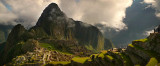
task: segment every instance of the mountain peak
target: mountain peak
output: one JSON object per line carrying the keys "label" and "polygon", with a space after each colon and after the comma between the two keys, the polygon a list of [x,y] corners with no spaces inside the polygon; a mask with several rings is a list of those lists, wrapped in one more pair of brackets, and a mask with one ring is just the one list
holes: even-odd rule
{"label": "mountain peak", "polygon": [[55,3],[51,3],[47,6],[49,7],[50,6],[51,7],[58,8],[58,5]]}
{"label": "mountain peak", "polygon": [[37,23],[37,27],[38,26],[45,24],[47,22],[53,22],[54,20],[58,20],[60,18],[66,18],[66,16],[60,9],[56,3],[52,3],[48,5],[44,10],[42,14]]}
{"label": "mountain peak", "polygon": [[57,9],[57,11],[61,11],[57,4],[56,3],[53,3],[49,4],[47,8],[44,10],[50,10],[51,8],[52,12],[54,8],[55,12]]}

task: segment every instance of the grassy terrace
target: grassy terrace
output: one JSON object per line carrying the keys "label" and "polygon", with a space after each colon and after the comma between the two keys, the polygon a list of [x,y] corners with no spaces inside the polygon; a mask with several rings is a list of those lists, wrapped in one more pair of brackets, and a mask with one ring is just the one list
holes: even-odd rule
{"label": "grassy terrace", "polygon": [[50,44],[46,43],[40,43],[40,46],[48,49],[49,50],[55,50],[55,47]]}
{"label": "grassy terrace", "polygon": [[91,58],[89,57],[75,57],[71,59],[75,62],[82,63],[82,64],[89,59]]}
{"label": "grassy terrace", "polygon": [[144,50],[142,47],[136,46],[132,44],[127,45],[129,46],[140,50]]}
{"label": "grassy terrace", "polygon": [[156,58],[151,58],[147,65],[145,66],[154,66],[158,64],[158,62]]}
{"label": "grassy terrace", "polygon": [[100,54],[96,54],[96,56],[101,58],[104,59],[105,55],[108,51],[106,50],[102,50]]}
{"label": "grassy terrace", "polygon": [[127,46],[134,47],[134,45],[130,44]]}
{"label": "grassy terrace", "polygon": [[104,54],[102,53],[97,56],[100,57],[103,59],[104,59]]}
{"label": "grassy terrace", "polygon": [[53,45],[46,43],[40,43],[40,46],[49,50],[57,51],[62,53],[65,54],[70,55],[74,55],[68,52],[63,52],[59,50],[56,49]]}
{"label": "grassy terrace", "polygon": [[89,50],[94,50],[94,48],[90,45],[85,45],[85,47]]}
{"label": "grassy terrace", "polygon": [[[157,56],[158,55],[158,53],[156,53],[155,51],[151,51],[151,50],[145,50],[144,48],[130,44],[128,46],[136,48],[136,49],[143,51],[145,53],[151,57],[152,57],[148,63],[147,66],[155,66],[156,64],[158,64],[158,61],[160,61],[160,58]],[[156,58],[158,58],[156,59]],[[158,59],[158,60],[157,60]]]}
{"label": "grassy terrace", "polygon": [[47,64],[55,64],[53,65],[60,64],[65,65],[70,63],[72,62],[66,61],[61,61],[57,62],[51,62]]}
{"label": "grassy terrace", "polygon": [[106,55],[107,58],[111,60],[115,59],[111,56],[109,55],[108,55]]}
{"label": "grassy terrace", "polygon": [[92,57],[94,55],[96,57],[94,57],[95,59],[98,55],[98,54],[93,54],[89,57]]}
{"label": "grassy terrace", "polygon": [[147,39],[146,37],[145,39],[134,40],[134,41],[138,41],[145,42],[149,40]]}
{"label": "grassy terrace", "polygon": [[159,54],[155,52],[150,50],[146,50],[143,48],[138,46],[132,45],[134,44],[130,44],[127,46],[133,47],[137,49],[142,51],[147,54],[151,57],[155,57]]}

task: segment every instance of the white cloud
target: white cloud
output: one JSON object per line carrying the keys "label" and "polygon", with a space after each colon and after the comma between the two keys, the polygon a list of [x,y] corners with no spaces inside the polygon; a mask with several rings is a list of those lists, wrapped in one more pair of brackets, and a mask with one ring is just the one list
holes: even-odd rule
{"label": "white cloud", "polygon": [[70,17],[75,18],[73,19],[78,20],[89,23],[90,24],[102,24],[106,26],[106,27],[110,27],[115,29],[118,30],[126,29],[127,27],[123,22],[123,18],[125,18],[125,12],[127,7],[131,6],[132,2],[132,0],[81,0],[78,2],[77,2],[73,0],[72,0],[69,2],[66,0],[61,0],[61,5],[62,11],[63,11]]}
{"label": "white cloud", "polygon": [[[12,21],[17,18],[17,16],[11,12],[9,11],[8,10],[0,1],[0,24],[7,24],[5,25],[10,24],[14,24],[16,23]],[[8,22],[11,21],[13,22]]]}
{"label": "white cloud", "polygon": [[[45,7],[49,5],[50,3],[54,2],[58,4],[61,2],[58,0],[5,0],[6,4],[10,5],[12,9],[12,13],[18,17],[18,18],[23,20],[25,22],[21,22],[22,24],[26,26],[31,25],[35,25],[37,21]],[[10,17],[10,15],[6,15],[6,17]],[[5,18],[5,20],[8,20],[8,18]],[[5,14],[7,13],[2,13]],[[5,12],[7,12],[6,10]]]}
{"label": "white cloud", "polygon": [[160,0],[144,0],[144,3],[151,4],[152,7],[156,9],[156,11],[155,15],[160,18]]}
{"label": "white cloud", "polygon": [[[70,17],[76,20],[79,20],[93,25],[96,24],[102,24],[107,27],[113,28],[117,30],[127,29],[127,27],[123,22],[123,18],[125,18],[125,11],[127,7],[131,6],[132,2],[132,0],[78,0],[80,1],[72,0],[38,0],[5,0],[7,4],[11,6],[12,10],[12,14],[19,18],[24,20],[25,21],[21,24],[28,26],[26,25],[35,25],[35,24],[40,16],[44,8],[51,3],[54,2],[58,4],[64,13],[66,13],[68,17]],[[5,15],[9,18],[4,18],[6,20],[8,20],[9,19],[10,16]],[[7,13],[2,13],[5,14]],[[4,9],[3,7],[2,9]],[[6,10],[5,12],[7,12]]]}
{"label": "white cloud", "polygon": [[144,35],[149,36],[151,32],[152,33],[155,31],[153,30],[148,30],[150,31],[146,31],[145,30]]}
{"label": "white cloud", "polygon": [[155,0],[144,0],[145,3],[155,3]]}

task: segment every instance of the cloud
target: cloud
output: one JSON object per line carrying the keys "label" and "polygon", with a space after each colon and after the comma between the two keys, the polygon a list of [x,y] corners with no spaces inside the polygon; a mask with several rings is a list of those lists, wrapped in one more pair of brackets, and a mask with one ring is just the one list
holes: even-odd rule
{"label": "cloud", "polygon": [[0,9],[3,9],[1,10],[0,11],[0,13],[2,13],[2,15],[0,15],[0,17],[5,17],[1,19],[4,19],[3,20],[3,21],[1,20],[0,22],[2,22],[7,23],[12,22],[16,20],[17,22],[22,24],[26,26],[31,25],[32,25],[32,26],[36,24],[37,21],[45,7],[49,5],[50,3],[54,2],[58,4],[61,2],[58,0],[3,0],[3,2],[11,7],[11,10],[7,10],[7,9],[1,1],[0,0],[1,5],[0,3]]}
{"label": "cloud", "polygon": [[151,4],[152,7],[156,9],[155,15],[159,18],[160,18],[160,0],[144,0],[144,3]]}
{"label": "cloud", "polygon": [[[13,13],[9,11],[8,10],[3,4],[3,3],[0,2],[0,24],[6,24],[4,25],[12,24],[16,24],[13,20],[17,18],[17,16]],[[11,21],[13,22],[8,22]]]}
{"label": "cloud", "polygon": [[70,17],[76,20],[79,20],[93,25],[98,24],[103,24],[103,26],[108,27],[115,28],[113,29],[118,30],[127,29],[127,27],[123,22],[123,18],[125,18],[125,12],[127,7],[131,6],[132,2],[132,0],[79,0],[78,2],[74,0],[70,0],[70,2],[69,2],[66,0],[61,0],[61,6],[60,4],[62,11],[63,11]]}
{"label": "cloud", "polygon": [[136,0],[132,3],[131,7],[127,8],[126,11],[126,16],[123,21],[125,25],[126,24],[128,28],[129,29],[119,31],[119,32],[114,31],[114,29],[110,28],[108,28],[104,27],[103,30],[105,30],[104,34],[107,38],[111,39],[116,46],[121,47],[119,46],[124,47],[126,46],[134,40],[136,40],[146,38],[151,31],[152,30],[157,26],[160,24],[160,20],[156,17],[155,12],[156,12],[158,11],[151,7],[147,7],[151,4],[141,3],[144,1],[142,0]]}
{"label": "cloud", "polygon": [[[106,37],[107,38],[112,39],[115,44],[120,45],[126,45],[132,41],[133,40],[138,39],[145,38],[148,33],[151,30],[160,23],[157,17],[160,17],[160,0],[134,0],[134,3],[133,0],[71,0],[67,1],[69,0],[1,0],[0,3],[0,24],[13,24],[20,23],[26,26],[31,25],[35,25],[42,12],[45,8],[47,6],[51,3],[53,2],[57,3],[62,11],[69,17],[74,19],[75,20],[83,21],[83,22],[97,26],[103,32]],[[8,8],[4,5],[6,5],[9,5],[11,8],[11,10],[6,9]],[[3,3],[1,2],[4,1],[5,3],[6,4]]]}
{"label": "cloud", "polygon": [[149,36],[151,32],[152,34],[154,32],[154,30],[148,30],[150,31],[145,31],[144,35]]}
{"label": "cloud", "polygon": [[[127,28],[127,27],[123,22],[123,18],[125,18],[125,12],[126,8],[130,6],[132,4],[132,0],[69,0],[71,1],[65,0],[3,0],[3,2],[11,7],[11,9],[10,11],[14,18],[11,18],[11,16],[6,15],[9,12],[5,10],[4,12],[8,12],[7,13],[2,13],[7,17],[3,19],[9,21],[0,21],[3,22],[10,22],[14,20],[12,19],[18,19],[17,21],[22,24],[26,26],[29,25],[35,25],[43,10],[46,6],[53,2],[57,3],[67,16],[73,18],[73,19],[85,22],[89,24],[95,25],[96,24],[103,24],[103,26],[114,28],[116,30],[128,29]],[[2,9],[6,9],[7,8],[0,8]],[[0,5],[2,6],[4,7],[4,5]],[[3,17],[3,15],[0,16]]]}

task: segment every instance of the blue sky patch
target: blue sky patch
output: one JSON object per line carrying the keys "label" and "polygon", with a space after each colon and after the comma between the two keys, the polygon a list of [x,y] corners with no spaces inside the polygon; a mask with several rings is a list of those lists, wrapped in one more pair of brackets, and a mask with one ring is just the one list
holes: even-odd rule
{"label": "blue sky patch", "polygon": [[5,0],[1,0],[0,2],[10,11],[12,10],[11,6],[6,3]]}
{"label": "blue sky patch", "polygon": [[74,1],[79,2],[81,0],[76,0]]}

